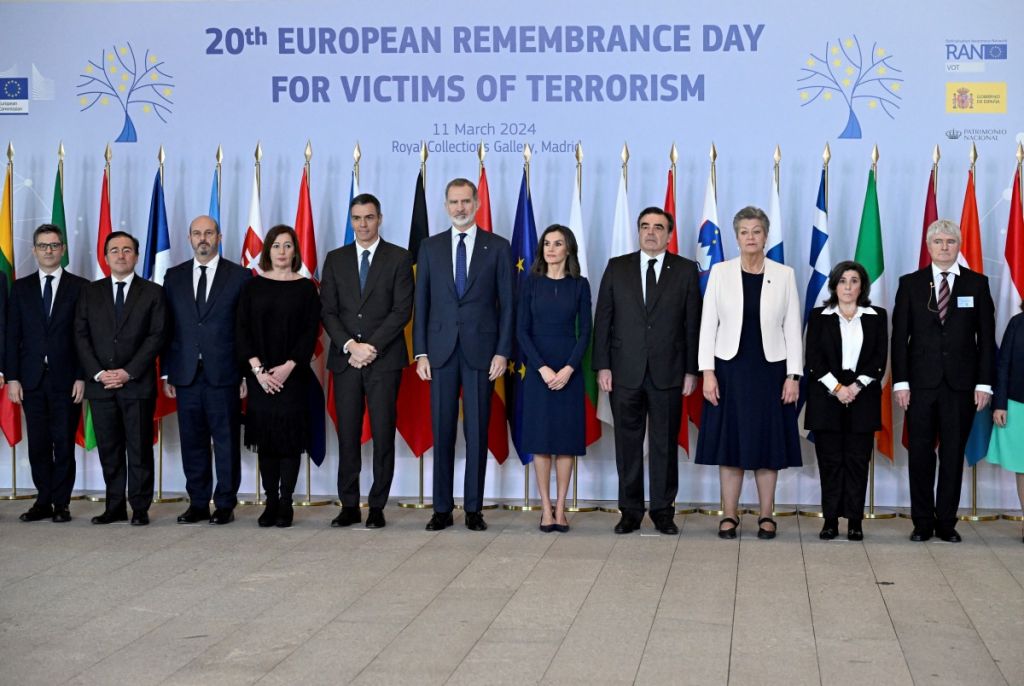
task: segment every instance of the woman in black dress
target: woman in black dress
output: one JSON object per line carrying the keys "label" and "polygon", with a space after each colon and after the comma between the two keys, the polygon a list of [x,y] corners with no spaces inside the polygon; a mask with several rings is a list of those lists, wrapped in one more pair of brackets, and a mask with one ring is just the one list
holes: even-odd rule
{"label": "woman in black dress", "polygon": [[704,298],[697,361],[703,373],[704,406],[695,463],[719,466],[724,517],[720,523],[719,537],[735,539],[739,525],[738,506],[745,470],[754,471],[760,506],[758,538],[775,538],[774,499],[778,470],[802,465],[795,404],[799,394],[799,379],[803,371],[800,305],[793,269],[766,258],[764,251],[770,222],[760,208],[746,207],[736,214],[732,222],[741,256],[712,266]]}
{"label": "woman in black dress", "polygon": [[318,332],[320,305],[317,289],[313,282],[298,274],[301,264],[296,234],[290,226],[277,225],[267,234],[260,259],[261,276],[250,281],[241,294],[237,314],[237,343],[241,361],[247,369],[248,401],[245,420],[245,445],[258,453],[260,474],[266,494],[266,507],[258,520],[260,527],[291,527],[293,517],[292,498],[299,471],[301,452],[309,452],[311,437],[309,405],[309,384],[316,382],[309,364],[314,352]]}
{"label": "woman in black dress", "polygon": [[[567,532],[569,527],[565,514],[565,501],[571,475],[573,456],[585,454],[584,380],[582,374],[577,374],[590,341],[591,329],[591,294],[588,280],[580,276],[577,242],[571,230],[556,224],[547,227],[540,238],[530,276],[520,293],[517,305],[517,339],[526,359],[525,395],[522,446],[525,452],[533,454],[538,490],[543,506],[540,530],[546,533],[552,531]],[[553,459],[556,464],[557,499],[552,511],[550,496],[550,473]]]}
{"label": "woman in black dress", "polygon": [[828,278],[829,297],[822,307],[815,308],[809,316],[806,341],[807,391],[805,428],[814,432],[821,487],[821,501],[825,523],[819,535],[824,541],[838,537],[838,517],[847,517],[847,539],[853,541],[863,540],[862,519],[874,434],[881,426],[881,386],[888,355],[887,315],[884,309],[871,306],[869,298],[870,282],[865,268],[855,261],[843,261],[834,267]]}

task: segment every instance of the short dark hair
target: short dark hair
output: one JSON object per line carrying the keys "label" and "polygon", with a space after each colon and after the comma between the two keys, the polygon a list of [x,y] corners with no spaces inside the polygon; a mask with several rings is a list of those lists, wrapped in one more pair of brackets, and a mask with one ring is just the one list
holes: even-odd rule
{"label": "short dark hair", "polygon": [[547,274],[548,266],[543,254],[543,248],[545,239],[549,234],[557,232],[562,234],[565,240],[567,249],[566,274],[573,278],[580,278],[581,270],[578,255],[578,244],[573,233],[568,227],[558,224],[552,224],[545,229],[539,239],[533,263],[531,267],[531,273],[542,275]]}
{"label": "short dark hair", "polygon": [[270,229],[264,240],[259,262],[259,266],[260,270],[265,272],[272,269],[272,261],[270,255],[271,248],[276,239],[282,234],[288,233],[294,245],[294,250],[291,267],[293,272],[299,272],[302,266],[298,239],[296,233],[292,227],[284,224],[279,224]]}
{"label": "short dark hair", "polygon": [[659,207],[652,206],[646,208],[639,213],[637,220],[637,229],[640,230],[640,222],[643,216],[650,214],[656,214],[666,217],[668,233],[674,232],[674,219],[672,214]]}
{"label": "short dark hair", "polygon": [[109,243],[116,238],[129,238],[133,242],[134,250],[138,255],[140,246],[138,239],[126,232],[122,231],[112,231],[106,238],[104,242],[104,254],[107,254]]}
{"label": "short dark hair", "polygon": [[376,211],[379,216],[381,213],[381,206],[379,200],[373,195],[369,193],[362,193],[352,198],[349,204],[350,212],[352,208],[357,205],[371,204],[375,206]]}
{"label": "short dark hair", "polygon": [[861,282],[861,290],[857,299],[857,306],[866,307],[871,304],[869,297],[870,291],[870,281],[865,267],[856,261],[847,260],[837,263],[829,275],[827,284],[830,296],[822,303],[827,307],[834,307],[838,305],[838,297],[836,293],[840,280],[845,272],[854,271],[859,275]]}
{"label": "short dark hair", "polygon": [[33,245],[35,245],[40,235],[48,233],[55,233],[61,237],[61,242],[63,245],[64,239],[63,234],[60,228],[54,224],[44,223],[39,226],[33,233]]}
{"label": "short dark hair", "polygon": [[475,184],[468,179],[461,177],[453,179],[446,185],[444,198],[447,200],[450,189],[454,187],[471,187],[473,199],[476,200],[478,196],[477,188]]}

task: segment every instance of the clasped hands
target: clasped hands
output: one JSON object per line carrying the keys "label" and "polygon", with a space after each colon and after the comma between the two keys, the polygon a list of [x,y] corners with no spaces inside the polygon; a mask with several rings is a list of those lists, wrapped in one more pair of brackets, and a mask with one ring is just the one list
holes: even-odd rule
{"label": "clasped hands", "polygon": [[97,376],[97,381],[102,384],[104,389],[111,390],[123,387],[131,378],[129,374],[122,368],[111,370],[104,370]]}
{"label": "clasped hands", "polygon": [[263,370],[255,375],[257,380],[265,392],[270,395],[275,394],[283,390],[285,382],[296,365],[293,361],[289,360],[281,364],[269,369]]}
{"label": "clasped hands", "polygon": [[349,360],[349,364],[355,368],[363,368],[369,365],[376,360],[378,353],[377,349],[372,345],[368,343],[351,342],[348,346]]}
{"label": "clasped hands", "polygon": [[549,389],[553,391],[562,390],[567,384],[574,372],[574,368],[568,365],[556,372],[548,366],[543,366],[538,370],[543,380]]}

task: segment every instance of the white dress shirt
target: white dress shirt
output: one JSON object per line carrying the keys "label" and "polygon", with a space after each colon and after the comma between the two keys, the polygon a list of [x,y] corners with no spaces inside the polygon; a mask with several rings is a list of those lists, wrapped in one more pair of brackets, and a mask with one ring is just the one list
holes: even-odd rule
{"label": "white dress shirt", "polygon": [[[377,239],[371,246],[365,248],[358,244],[358,242],[355,243],[357,261],[356,263],[357,273],[361,266],[362,258],[364,251],[369,251],[368,259],[368,263],[371,267],[375,254],[375,252],[379,245],[380,240],[379,235]],[[344,344],[342,349],[345,354],[349,354],[349,346],[356,340],[350,337]],[[468,255],[467,262],[468,264]]]}
{"label": "white dress shirt", "polygon": [[47,275],[53,277],[51,284],[53,300],[51,302],[50,310],[47,314],[52,313],[53,302],[55,302],[59,284],[63,271],[62,267],[58,266],[54,271],[48,274],[39,269],[38,273],[40,284],[40,293],[44,295]]}
{"label": "white dress shirt", "polygon": [[[478,227],[474,224],[465,231],[466,238],[464,239],[466,251],[466,261],[467,279],[469,273]],[[452,226],[451,236],[452,234],[452,244],[451,248],[452,252],[453,274],[453,278],[457,277],[455,271],[457,267],[457,250],[460,239],[460,232]]]}
{"label": "white dress shirt", "polygon": [[[125,283],[123,296],[124,295],[125,302],[127,302],[128,294],[135,276],[134,271],[120,281],[111,274],[111,281],[112,293],[114,301],[116,304],[117,292],[117,283]],[[100,375],[104,372],[109,370],[102,370],[94,376],[94,381],[98,381]]]}
{"label": "white dress shirt", "polygon": [[[822,315],[833,315],[839,318],[842,352],[841,361],[842,369],[846,370],[855,371],[863,343],[863,329],[861,321],[861,317],[865,315],[878,315],[872,307],[858,307],[852,319],[848,321],[840,312],[838,307],[832,306],[823,310]],[[829,371],[820,380],[831,392],[839,383],[837,378]],[[869,385],[874,379],[866,375],[861,375],[856,378],[865,386]]]}
{"label": "white dress shirt", "polygon": [[653,258],[655,261],[654,268],[656,284],[660,280],[660,276],[664,261],[665,251],[662,252],[655,256],[648,255],[645,251],[640,251],[640,273],[643,298],[644,302],[647,303],[646,284],[647,286],[646,277],[649,261]]}
{"label": "white dress shirt", "polygon": [[207,267],[206,272],[207,281],[206,286],[206,296],[208,300],[213,281],[213,279],[221,256],[215,254],[205,265],[201,265],[194,257],[193,261],[192,278],[193,292],[194,298],[198,293],[198,286],[200,277],[202,273],[200,267],[203,266]]}

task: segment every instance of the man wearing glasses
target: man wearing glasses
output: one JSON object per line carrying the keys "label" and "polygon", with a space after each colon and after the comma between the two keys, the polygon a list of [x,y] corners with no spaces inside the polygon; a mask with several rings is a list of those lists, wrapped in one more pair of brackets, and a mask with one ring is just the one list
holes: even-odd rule
{"label": "man wearing glasses", "polygon": [[127,233],[115,230],[106,239],[103,251],[112,276],[91,283],[84,287],[77,306],[75,321],[75,341],[86,380],[85,397],[90,400],[100,459],[106,484],[106,510],[92,519],[92,524],[106,524],[127,520],[127,504],[132,506],[131,525],[149,525],[148,509],[152,502],[154,482],[153,441],[153,417],[156,395],[155,361],[164,341],[166,326],[166,313],[163,289],[155,283],[136,277],[134,269],[138,260],[139,241]]}
{"label": "man wearing glasses", "polygon": [[32,522],[47,519],[61,523],[70,521],[69,501],[75,480],[75,437],[84,391],[84,382],[75,347],[73,325],[76,304],[81,290],[88,281],[61,268],[65,247],[60,229],[53,224],[42,224],[33,233],[33,253],[39,270],[17,280],[11,287],[6,334],[6,391],[11,402],[23,405],[27,428],[29,457],[34,485],[38,492],[36,501],[31,508],[20,516],[21,521]]}

